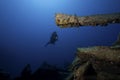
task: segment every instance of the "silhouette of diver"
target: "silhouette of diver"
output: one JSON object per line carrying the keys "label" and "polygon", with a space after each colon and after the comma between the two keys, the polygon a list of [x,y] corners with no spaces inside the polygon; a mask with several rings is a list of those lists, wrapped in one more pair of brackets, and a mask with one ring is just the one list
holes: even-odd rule
{"label": "silhouette of diver", "polygon": [[58,39],[58,37],[57,32],[54,31],[51,36],[50,39],[50,40],[45,46],[45,47],[49,45],[50,44],[55,44],[55,43]]}

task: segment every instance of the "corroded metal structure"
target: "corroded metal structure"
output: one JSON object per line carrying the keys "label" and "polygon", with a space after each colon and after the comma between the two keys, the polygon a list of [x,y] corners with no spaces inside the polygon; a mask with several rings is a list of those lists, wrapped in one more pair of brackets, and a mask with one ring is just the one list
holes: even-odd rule
{"label": "corroded metal structure", "polygon": [[109,14],[100,14],[85,16],[81,16],[73,15],[61,14],[57,14],[55,15],[55,19],[57,26],[60,26],[62,28],[73,27],[88,26],[99,26],[97,25],[102,26],[107,26],[109,24],[116,23],[120,23],[120,13],[113,13]]}
{"label": "corroded metal structure", "polygon": [[72,73],[65,79],[68,80],[120,80],[120,33],[118,37],[118,38],[113,45],[114,46],[96,46],[80,48],[77,49],[76,56],[74,60],[70,66],[69,69]]}

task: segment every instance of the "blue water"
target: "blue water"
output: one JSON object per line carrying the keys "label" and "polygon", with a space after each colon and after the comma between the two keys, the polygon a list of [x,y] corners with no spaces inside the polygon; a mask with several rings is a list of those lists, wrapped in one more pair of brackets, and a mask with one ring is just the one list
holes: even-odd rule
{"label": "blue water", "polygon": [[[120,25],[118,24],[111,24],[106,27],[91,27],[71,28],[62,29],[55,25],[55,13],[75,14],[80,16],[96,14],[102,14],[107,13],[120,12],[120,0],[68,0],[0,0],[0,68],[1,68],[9,72],[13,76],[18,76],[23,68],[27,63],[31,64],[32,70],[34,71],[45,61],[49,63],[50,64],[55,65],[59,67],[63,67],[65,63],[71,63],[75,56],[75,53],[78,47],[84,47],[102,45],[110,46],[117,38],[118,34],[120,31]],[[52,32],[56,31],[59,37],[59,38],[55,45],[49,45],[46,47],[43,46],[48,42]]]}

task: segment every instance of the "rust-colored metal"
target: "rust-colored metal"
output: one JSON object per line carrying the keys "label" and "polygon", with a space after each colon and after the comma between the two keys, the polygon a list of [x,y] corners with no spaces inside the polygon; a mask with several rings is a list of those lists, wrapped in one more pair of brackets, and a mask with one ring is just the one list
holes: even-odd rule
{"label": "rust-colored metal", "polygon": [[80,16],[74,15],[60,14],[56,14],[55,18],[57,26],[60,26],[62,28],[74,27],[87,26],[107,26],[109,24],[120,23],[120,13],[112,13],[110,14],[100,14],[85,16]]}

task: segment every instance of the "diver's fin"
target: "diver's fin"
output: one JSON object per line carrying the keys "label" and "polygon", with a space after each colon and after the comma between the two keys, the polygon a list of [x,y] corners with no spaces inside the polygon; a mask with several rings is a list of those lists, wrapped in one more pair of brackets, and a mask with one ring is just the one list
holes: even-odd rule
{"label": "diver's fin", "polygon": [[46,47],[51,43],[49,42],[44,46]]}

